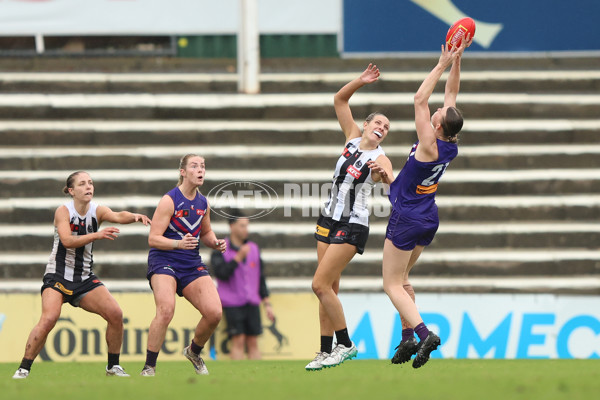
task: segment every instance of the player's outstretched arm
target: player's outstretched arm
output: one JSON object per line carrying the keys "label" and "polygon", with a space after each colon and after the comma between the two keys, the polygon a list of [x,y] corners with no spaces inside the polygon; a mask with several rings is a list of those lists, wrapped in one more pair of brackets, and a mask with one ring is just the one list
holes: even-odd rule
{"label": "player's outstretched arm", "polygon": [[354,93],[363,86],[375,82],[379,79],[380,73],[376,65],[370,64],[360,76],[348,83],[339,90],[334,97],[334,107],[338,121],[347,141],[361,136],[361,132],[354,120],[349,104],[349,100]]}
{"label": "player's outstretched arm", "polygon": [[113,240],[117,238],[120,229],[113,227],[109,227],[94,233],[82,235],[72,235],[69,212],[65,206],[60,206],[55,213],[54,223],[62,245],[66,248],[78,248],[86,245],[96,240],[106,239]]}
{"label": "player's outstretched arm", "polygon": [[430,121],[430,112],[428,102],[433,91],[442,74],[453,61],[458,51],[456,47],[449,51],[447,46],[442,45],[441,50],[441,54],[438,63],[422,83],[414,97],[415,119],[415,124],[419,141],[419,145],[417,151],[422,156],[417,159],[437,159],[437,145],[435,133]]}
{"label": "player's outstretched arm", "polygon": [[454,59],[446,84],[445,91],[444,106],[449,106],[456,107],[456,102],[457,96],[459,92],[460,86],[460,81],[461,63],[462,55],[465,49],[472,43],[472,39],[470,38],[470,34],[468,34],[465,41],[463,40],[457,52],[456,58]]}
{"label": "player's outstretched arm", "polygon": [[150,218],[142,214],[132,213],[128,211],[124,211],[118,212],[112,211],[109,207],[103,206],[99,206],[97,212],[100,223],[106,221],[114,223],[123,224],[129,224],[137,222],[140,222],[146,225],[150,224],[151,222]]}

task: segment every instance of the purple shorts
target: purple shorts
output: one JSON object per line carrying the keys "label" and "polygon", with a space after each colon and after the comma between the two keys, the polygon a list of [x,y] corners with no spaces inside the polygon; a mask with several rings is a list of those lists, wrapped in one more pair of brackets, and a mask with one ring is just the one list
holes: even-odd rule
{"label": "purple shorts", "polygon": [[430,216],[423,217],[419,219],[408,218],[402,215],[396,210],[392,210],[386,232],[386,238],[390,240],[398,249],[408,251],[412,250],[417,246],[428,246],[432,241],[439,227],[439,221],[437,214]]}
{"label": "purple shorts", "polygon": [[182,290],[192,282],[200,277],[209,276],[209,273],[206,265],[202,264],[197,265],[196,267],[183,270],[177,269],[168,264],[154,263],[153,264],[149,264],[147,276],[150,286],[152,289],[151,281],[151,277],[156,274],[167,275],[171,276],[176,280],[177,286],[176,292],[181,298],[183,296]]}

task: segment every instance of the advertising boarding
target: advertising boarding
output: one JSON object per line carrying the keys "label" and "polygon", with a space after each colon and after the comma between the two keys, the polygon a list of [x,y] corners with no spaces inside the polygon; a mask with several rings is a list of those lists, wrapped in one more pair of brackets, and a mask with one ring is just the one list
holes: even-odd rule
{"label": "advertising boarding", "polygon": [[[441,337],[442,345],[431,356],[435,358],[507,359],[566,358],[596,359],[600,357],[600,297],[539,294],[417,294],[417,303],[426,324]],[[263,334],[258,342],[265,359],[310,360],[319,347],[318,302],[315,295],[309,292],[295,293],[275,293],[270,296],[277,319],[273,324],[263,316]],[[399,316],[384,293],[341,293],[340,297],[344,307],[350,334],[359,351],[358,359],[390,359],[400,339],[402,329]],[[48,339],[38,360],[45,361],[102,361],[106,359],[106,346],[104,339],[106,324],[100,317],[65,304],[60,319]],[[0,362],[17,362],[21,359],[28,334],[41,315],[41,303],[39,294],[23,293],[0,293]],[[122,360],[143,362],[146,352],[148,327],[155,313],[152,293],[114,293],[124,313],[124,340],[122,350]],[[178,299],[175,313],[160,354],[160,360],[184,360],[181,351],[190,341],[200,315],[187,301]],[[228,359],[229,339],[223,322],[207,347],[205,357],[215,360]]]}
{"label": "advertising boarding", "polygon": [[555,52],[600,51],[600,25],[597,21],[600,11],[600,2],[593,0],[564,1],[560,0],[507,0],[499,1],[477,0],[371,0],[367,2],[360,0],[343,0],[343,53],[347,56],[378,53],[383,54],[421,52],[438,52],[450,26],[461,18],[470,17],[476,21],[476,32],[470,52]]}

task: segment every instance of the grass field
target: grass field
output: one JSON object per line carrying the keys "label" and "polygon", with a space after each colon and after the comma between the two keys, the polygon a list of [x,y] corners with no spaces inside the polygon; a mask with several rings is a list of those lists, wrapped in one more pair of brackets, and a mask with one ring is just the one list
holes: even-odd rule
{"label": "grass field", "polygon": [[339,367],[318,372],[304,372],[304,361],[232,361],[207,362],[211,376],[196,376],[189,362],[159,362],[156,377],[150,378],[138,376],[142,363],[122,363],[132,378],[105,378],[102,363],[35,363],[30,378],[16,381],[11,378],[17,364],[0,364],[0,400],[104,399],[109,400],[165,399],[169,400],[198,399],[255,399],[259,400],[282,399],[483,399],[587,399],[598,398],[600,391],[600,361],[592,360],[433,360],[423,368],[416,370],[407,364],[402,366],[392,365],[388,361],[352,360]]}

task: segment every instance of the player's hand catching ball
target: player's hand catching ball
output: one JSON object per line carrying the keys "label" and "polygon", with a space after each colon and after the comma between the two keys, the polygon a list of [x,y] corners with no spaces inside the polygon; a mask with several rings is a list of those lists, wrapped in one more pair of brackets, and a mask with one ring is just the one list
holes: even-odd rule
{"label": "player's hand catching ball", "polygon": [[470,46],[473,40],[471,37],[470,32],[463,41],[462,39],[461,45],[458,47],[454,47],[450,50],[448,45],[442,45],[441,50],[442,52],[439,59],[439,64],[445,68],[452,64],[455,60],[460,59],[466,48]]}
{"label": "player's hand catching ball", "polygon": [[473,40],[470,33],[468,33],[465,39],[461,43],[461,44],[457,49],[455,58],[460,58],[464,52],[466,48],[470,46],[472,44]]}

